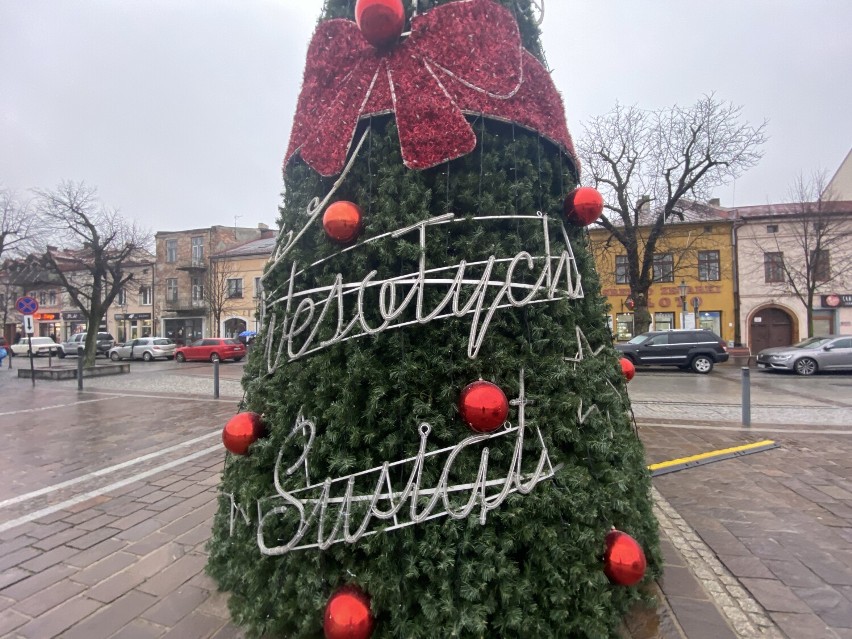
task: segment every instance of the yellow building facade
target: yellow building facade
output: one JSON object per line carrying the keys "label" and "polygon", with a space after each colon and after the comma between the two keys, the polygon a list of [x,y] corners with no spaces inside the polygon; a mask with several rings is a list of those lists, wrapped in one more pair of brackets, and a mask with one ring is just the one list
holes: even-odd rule
{"label": "yellow building facade", "polygon": [[220,320],[219,334],[224,337],[235,337],[245,330],[258,332],[260,328],[259,321],[259,311],[263,293],[261,278],[274,248],[276,241],[274,237],[265,237],[214,255],[211,260],[219,264],[212,269],[221,275],[226,293]]}
{"label": "yellow building facade", "polygon": [[[648,308],[651,318],[650,331],[699,327],[711,330],[731,344],[738,340],[735,288],[735,270],[731,221],[724,218],[669,224],[656,244],[652,285],[648,293]],[[602,227],[589,230],[589,240],[604,295],[609,303],[608,321],[617,341],[627,341],[636,334],[625,248]],[[641,248],[647,238],[648,227],[637,229]]]}

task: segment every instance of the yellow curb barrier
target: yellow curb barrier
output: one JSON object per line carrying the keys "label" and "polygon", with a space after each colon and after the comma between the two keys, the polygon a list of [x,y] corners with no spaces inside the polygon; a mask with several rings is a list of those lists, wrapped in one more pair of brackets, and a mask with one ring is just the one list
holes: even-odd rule
{"label": "yellow curb barrier", "polygon": [[706,464],[778,448],[778,444],[772,440],[763,440],[754,443],[695,455],[649,465],[647,468],[651,471],[652,477],[679,471]]}

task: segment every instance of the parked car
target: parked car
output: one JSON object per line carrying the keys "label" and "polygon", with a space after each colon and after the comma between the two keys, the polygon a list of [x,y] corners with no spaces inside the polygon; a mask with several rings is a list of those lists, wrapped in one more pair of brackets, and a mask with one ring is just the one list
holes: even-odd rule
{"label": "parked car", "polygon": [[[74,335],[67,341],[59,344],[59,357],[63,358],[67,356],[77,356],[77,350],[79,346],[85,346],[86,333],[79,333]],[[107,332],[100,332],[97,334],[96,351],[96,355],[102,355],[107,357],[110,350],[115,344],[115,340],[111,334]]]}
{"label": "parked car", "polygon": [[[54,340],[49,337],[31,337],[33,355],[40,355],[57,354],[59,351],[59,345]],[[29,351],[29,339],[24,337],[17,343],[11,346],[11,353],[16,356],[26,356]]]}
{"label": "parked car", "polygon": [[638,335],[623,344],[616,344],[615,348],[635,365],[677,366],[683,369],[691,368],[694,372],[704,374],[709,373],[716,363],[726,362],[729,357],[726,342],[712,331],[701,329],[676,329],[665,331],[652,331]]}
{"label": "parked car", "polygon": [[112,361],[119,361],[123,359],[141,359],[145,361],[150,361],[160,358],[170,359],[174,357],[176,345],[172,340],[166,338],[154,337],[145,337],[132,340],[115,346],[109,350],[108,355]]}
{"label": "parked car", "polygon": [[246,347],[236,339],[226,338],[204,338],[195,341],[189,345],[176,348],[175,353],[175,361],[182,362],[191,360],[202,361],[217,361],[231,359],[236,362],[242,360],[246,354]]}
{"label": "parked car", "polygon": [[757,358],[757,364],[759,368],[776,370],[793,371],[800,375],[812,375],[820,371],[837,370],[852,370],[852,335],[834,335],[836,336],[812,337],[791,346],[769,348],[759,352]]}

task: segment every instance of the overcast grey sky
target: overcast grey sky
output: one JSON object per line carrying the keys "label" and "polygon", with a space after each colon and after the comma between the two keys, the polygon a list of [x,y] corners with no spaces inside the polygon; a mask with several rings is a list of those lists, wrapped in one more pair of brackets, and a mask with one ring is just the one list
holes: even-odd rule
{"label": "overcast grey sky", "polygon": [[[0,184],[25,196],[31,187],[52,187],[63,179],[83,180],[98,187],[102,200],[154,230],[174,230],[217,224],[249,226],[275,223],[281,187],[281,166],[301,80],[306,48],[323,2],[317,0],[0,0]],[[764,161],[733,185],[716,193],[725,206],[782,201],[796,173],[821,168],[833,173],[852,146],[852,0],[650,0],[546,0],[544,46],[558,88],[563,92],[570,131],[579,138],[584,120],[607,111],[618,101],[649,108],[691,103],[708,91],[742,106],[750,121],[770,120]]]}

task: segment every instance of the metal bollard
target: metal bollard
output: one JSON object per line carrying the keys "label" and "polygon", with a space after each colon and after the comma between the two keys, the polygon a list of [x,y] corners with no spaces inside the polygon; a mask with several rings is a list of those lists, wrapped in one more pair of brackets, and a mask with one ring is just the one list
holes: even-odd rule
{"label": "metal bollard", "polygon": [[213,370],[214,392],[214,399],[219,399],[219,361],[218,359],[213,362]]}
{"label": "metal bollard", "polygon": [[83,347],[79,346],[77,348],[77,387],[79,391],[83,391],[83,373],[84,351]]}
{"label": "metal bollard", "polygon": [[742,367],[742,426],[749,427],[751,423],[750,398],[750,369],[747,367]]}

